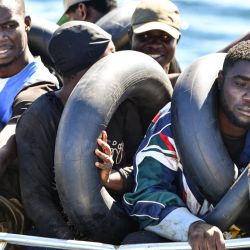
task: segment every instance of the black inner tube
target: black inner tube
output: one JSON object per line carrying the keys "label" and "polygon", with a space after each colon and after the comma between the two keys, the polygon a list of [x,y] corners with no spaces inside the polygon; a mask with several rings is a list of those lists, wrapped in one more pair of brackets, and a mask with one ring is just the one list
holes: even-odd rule
{"label": "black inner tube", "polygon": [[145,126],[149,124],[154,115],[171,99],[172,92],[172,88],[168,78],[161,66],[150,57],[142,53],[133,51],[121,51],[104,58],[95,64],[81,79],[72,93],[65,107],[59,126],[55,152],[55,175],[60,198],[65,211],[68,216],[80,232],[86,235],[93,241],[98,241],[106,243],[119,244],[126,235],[134,230],[134,225],[130,217],[125,214],[119,205],[109,194],[101,184],[98,172],[94,165],[96,158],[93,151],[96,147],[96,139],[102,130],[106,128],[112,116],[119,105],[130,97],[137,105]]}
{"label": "black inner tube", "polygon": [[196,61],[182,73],[176,84],[172,101],[172,113],[174,136],[176,141],[176,145],[181,157],[184,168],[185,174],[191,178],[209,201],[216,207],[205,219],[209,223],[216,225],[222,230],[226,230],[229,226],[233,224],[240,215],[249,214],[249,197],[246,171],[234,184],[236,174],[234,163],[230,158],[221,137],[217,119],[217,88],[214,83],[224,62],[225,54],[219,53],[204,56]]}
{"label": "black inner tube", "polygon": [[49,43],[50,39],[54,32],[59,26],[56,24],[50,21],[42,19],[32,17],[32,23],[31,28],[28,34],[28,43],[31,53],[35,56],[40,56],[42,61],[46,66],[50,68],[50,67],[54,68],[54,65],[49,55],[48,48]]}

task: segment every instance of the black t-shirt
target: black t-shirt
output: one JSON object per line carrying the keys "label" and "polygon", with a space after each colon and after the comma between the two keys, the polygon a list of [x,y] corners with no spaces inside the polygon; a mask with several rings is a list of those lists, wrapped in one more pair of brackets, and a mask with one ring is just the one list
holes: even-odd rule
{"label": "black t-shirt", "polygon": [[[245,135],[241,137],[233,137],[223,134],[222,135],[223,141],[230,156],[233,162],[237,164],[239,161],[240,156],[243,150],[245,143],[246,136]],[[239,168],[240,172],[242,172],[241,168],[240,170]]]}
{"label": "black t-shirt", "polygon": [[[20,168],[21,191],[24,207],[27,214],[34,223],[40,234],[48,237],[67,238],[72,238],[72,233],[69,229],[66,218],[62,210],[54,178],[54,151],[57,131],[62,112],[64,107],[59,98],[56,97],[55,93],[51,92],[44,95],[32,104],[28,111],[23,114],[17,125],[17,144],[18,154],[22,154],[19,164]],[[107,131],[111,146],[114,153],[115,163],[114,168],[119,171],[127,184],[125,188],[124,192],[131,188],[133,178],[131,175],[131,165],[133,156],[143,136],[139,116],[133,103],[130,100],[126,101],[118,108],[110,122]],[[124,150],[120,148],[124,144]]]}

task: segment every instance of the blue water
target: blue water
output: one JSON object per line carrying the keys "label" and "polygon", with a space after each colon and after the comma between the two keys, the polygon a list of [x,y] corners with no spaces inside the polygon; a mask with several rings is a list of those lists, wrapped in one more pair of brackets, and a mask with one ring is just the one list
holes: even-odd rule
{"label": "blue water", "polygon": [[[179,7],[182,19],[182,36],[177,48],[177,57],[183,69],[198,57],[218,50],[226,46],[230,42],[244,34],[250,30],[250,0],[219,0],[174,0],[173,2]],[[38,17],[44,18],[56,22],[60,17],[63,12],[63,7],[62,0],[26,0],[26,4],[27,14]],[[118,0],[120,5],[133,0]]]}

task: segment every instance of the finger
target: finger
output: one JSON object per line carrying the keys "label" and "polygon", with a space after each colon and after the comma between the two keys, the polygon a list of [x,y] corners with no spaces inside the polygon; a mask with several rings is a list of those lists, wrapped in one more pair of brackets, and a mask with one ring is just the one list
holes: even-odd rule
{"label": "finger", "polygon": [[102,152],[98,149],[96,149],[95,152],[99,159],[100,158],[104,163],[108,163],[113,164],[113,160],[111,156],[106,154]]}
{"label": "finger", "polygon": [[216,236],[216,246],[218,250],[224,250],[226,249],[225,245],[225,241],[222,233],[218,233]]}
{"label": "finger", "polygon": [[206,242],[206,249],[211,250],[216,250],[217,248],[217,250],[219,249],[215,246],[217,246],[215,238],[212,237],[212,238],[207,239]]}
{"label": "finger", "polygon": [[104,129],[102,132],[102,140],[107,143],[107,133]]}
{"label": "finger", "polygon": [[102,148],[103,152],[108,155],[111,155],[111,149],[109,145],[101,139],[100,138],[98,139],[97,140],[98,145]]}
{"label": "finger", "polygon": [[110,163],[104,163],[96,162],[95,165],[97,168],[104,170],[111,170],[112,168],[112,164]]}

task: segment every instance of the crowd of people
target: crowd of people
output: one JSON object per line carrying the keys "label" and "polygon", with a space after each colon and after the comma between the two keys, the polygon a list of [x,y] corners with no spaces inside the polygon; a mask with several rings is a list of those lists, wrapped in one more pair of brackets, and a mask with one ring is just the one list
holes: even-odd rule
{"label": "crowd of people", "polygon": [[[28,35],[32,22],[30,17],[25,15],[25,0],[0,0],[0,183],[0,231],[4,232],[35,235],[65,239],[78,238],[77,231],[65,213],[58,194],[54,168],[54,156],[57,131],[61,116],[68,99],[75,86],[93,64],[102,58],[108,56],[116,51],[111,35],[94,23],[117,6],[116,0],[64,0],[64,15],[59,21],[59,26],[51,37],[48,50],[56,72],[50,72],[39,57],[34,57],[29,50]],[[222,231],[217,227],[206,222],[203,217],[211,211],[213,206],[195,186],[194,182],[184,171],[185,167],[176,148],[171,119],[171,103],[167,104],[154,118],[145,135],[141,123],[139,111],[132,100],[126,100],[118,107],[107,128],[97,140],[95,154],[98,159],[93,167],[98,169],[102,184],[117,201],[122,205],[125,212],[138,223],[140,230],[127,235],[121,244],[152,243],[174,241],[188,241],[193,249],[225,249],[225,242]],[[227,53],[223,66],[214,84],[218,91],[218,121],[220,132],[229,155],[238,168],[239,175],[248,165],[250,158],[248,130],[250,126],[250,35],[246,34],[219,51]],[[177,6],[169,0],[139,0],[131,19],[131,26],[128,33],[132,50],[147,54],[160,64],[170,79],[173,89],[181,72],[175,53],[178,43],[181,38],[180,13]],[[250,235],[250,226],[245,226],[240,232],[246,236]]]}

